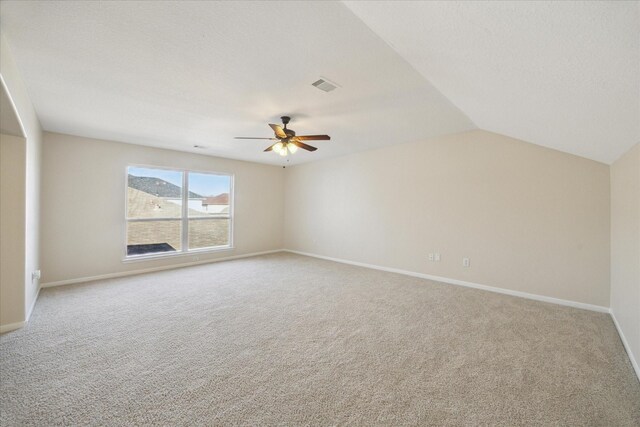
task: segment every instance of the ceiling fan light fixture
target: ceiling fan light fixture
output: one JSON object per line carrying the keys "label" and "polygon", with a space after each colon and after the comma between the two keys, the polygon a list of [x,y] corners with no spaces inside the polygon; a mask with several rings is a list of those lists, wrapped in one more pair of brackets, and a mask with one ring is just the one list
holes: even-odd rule
{"label": "ceiling fan light fixture", "polygon": [[274,141],[278,141],[264,150],[262,151],[266,152],[273,151],[283,157],[287,156],[289,153],[293,154],[300,149],[312,152],[317,150],[317,148],[302,141],[325,140],[329,140],[331,139],[329,135],[296,135],[296,132],[287,128],[287,124],[291,121],[289,116],[283,116],[281,117],[284,127],[276,124],[268,124],[274,132],[275,136],[270,138],[256,137],[236,137],[236,139],[260,139]]}

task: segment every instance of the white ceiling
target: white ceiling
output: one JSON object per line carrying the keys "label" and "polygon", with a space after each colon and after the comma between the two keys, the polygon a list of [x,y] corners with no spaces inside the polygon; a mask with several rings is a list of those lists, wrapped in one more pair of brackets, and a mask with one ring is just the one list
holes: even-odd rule
{"label": "white ceiling", "polygon": [[[233,136],[272,136],[267,123],[277,123],[283,113],[294,117],[290,126],[300,134],[328,133],[332,141],[318,141],[316,153],[300,152],[290,158],[292,164],[341,155],[380,146],[404,143],[477,127],[608,163],[640,140],[640,38],[639,3],[404,2],[219,2],[19,2],[3,0],[0,4],[0,23],[45,130],[281,165],[283,161],[274,153],[262,153],[269,141],[234,141]],[[310,85],[322,75],[342,86],[326,94]],[[207,146],[205,150],[193,149],[194,144]]]}
{"label": "white ceiling", "polygon": [[[1,1],[0,22],[44,128],[51,131],[149,145],[280,165],[285,161],[274,153],[262,153],[270,141],[233,140],[234,136],[274,136],[267,123],[279,123],[280,115],[292,115],[290,127],[300,134],[328,133],[333,140],[312,143],[320,148],[314,154],[300,151],[290,158],[292,164],[474,128],[470,120],[340,2],[17,2]],[[310,85],[322,75],[343,86],[327,94]],[[193,144],[204,145],[206,150],[193,149]]]}
{"label": "white ceiling", "polygon": [[578,2],[563,1],[545,2],[502,2],[496,1],[428,2],[347,1],[347,6],[458,107],[480,128],[610,164],[640,140],[640,1]]}

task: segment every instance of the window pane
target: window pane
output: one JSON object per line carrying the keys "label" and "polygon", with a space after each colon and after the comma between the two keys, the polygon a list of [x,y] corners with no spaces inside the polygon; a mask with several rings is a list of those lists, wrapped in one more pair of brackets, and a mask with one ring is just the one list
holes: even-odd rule
{"label": "window pane", "polygon": [[168,170],[133,167],[128,167],[128,193],[127,214],[128,218],[180,218],[182,213],[182,172]]}
{"label": "window pane", "polygon": [[171,220],[167,221],[128,221],[127,226],[127,256],[179,251],[181,248],[181,220]]}
{"label": "window pane", "polygon": [[230,194],[230,189],[231,177],[227,175],[219,175],[190,172],[188,177],[189,181],[189,217],[210,217],[225,218],[229,216]]}
{"label": "window pane", "polygon": [[229,245],[229,227],[230,223],[229,219],[207,219],[193,219],[189,220],[189,230],[188,234],[189,240],[189,249],[197,249]]}

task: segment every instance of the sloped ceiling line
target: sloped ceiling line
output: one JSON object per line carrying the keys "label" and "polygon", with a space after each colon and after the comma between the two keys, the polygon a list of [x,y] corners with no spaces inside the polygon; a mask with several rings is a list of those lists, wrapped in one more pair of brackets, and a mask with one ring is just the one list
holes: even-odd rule
{"label": "sloped ceiling line", "polygon": [[569,2],[493,1],[453,2],[431,1],[427,2],[345,1],[347,7],[406,60],[480,128],[605,163],[611,163],[640,140],[640,2],[573,1]]}
{"label": "sloped ceiling line", "polygon": [[[612,162],[640,139],[640,2],[343,2],[213,2],[185,1],[147,2],[23,1],[3,0],[0,4],[1,26],[45,130],[271,164],[297,164],[479,128],[606,163]],[[289,127],[303,134],[331,134],[331,141],[323,142],[314,153],[300,152],[286,160],[266,152],[260,141],[234,140],[234,136],[271,136],[268,124],[281,115],[293,115]],[[341,87],[327,94],[310,85],[323,75],[337,82]]]}

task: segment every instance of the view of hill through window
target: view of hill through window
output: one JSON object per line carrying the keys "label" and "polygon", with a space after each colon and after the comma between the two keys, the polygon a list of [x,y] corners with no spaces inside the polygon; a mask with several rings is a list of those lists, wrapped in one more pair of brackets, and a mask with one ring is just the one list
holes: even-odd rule
{"label": "view of hill through window", "polygon": [[231,190],[231,175],[136,167],[128,167],[127,207],[127,256],[136,256],[161,253],[165,253],[230,246],[231,214],[230,210]]}

